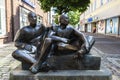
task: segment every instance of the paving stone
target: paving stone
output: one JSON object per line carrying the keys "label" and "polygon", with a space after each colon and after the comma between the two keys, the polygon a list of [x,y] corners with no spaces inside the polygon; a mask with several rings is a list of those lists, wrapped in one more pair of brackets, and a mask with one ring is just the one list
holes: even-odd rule
{"label": "paving stone", "polygon": [[16,68],[21,65],[21,62],[20,62],[16,60],[9,65],[10,66],[10,70],[12,70]]}
{"label": "paving stone", "polygon": [[101,62],[101,67],[105,67],[109,69],[112,73],[113,80],[120,80],[120,70],[119,72],[120,68],[118,64],[120,64],[115,60],[120,60],[120,54],[106,54],[94,47],[92,47],[94,48],[90,51],[93,52],[97,55],[101,56],[102,61]]}
{"label": "paving stone", "polygon": [[[14,69],[18,66],[21,64],[16,62],[18,62],[18,61],[14,59],[11,55],[11,53],[17,48],[15,48],[13,43],[8,43],[10,44],[6,44],[0,45],[0,80],[8,80],[9,76],[9,72]],[[12,63],[13,63],[13,64],[12,65]]]}
{"label": "paving stone", "polygon": [[2,77],[8,79],[9,79],[9,73],[5,74],[3,74]]}

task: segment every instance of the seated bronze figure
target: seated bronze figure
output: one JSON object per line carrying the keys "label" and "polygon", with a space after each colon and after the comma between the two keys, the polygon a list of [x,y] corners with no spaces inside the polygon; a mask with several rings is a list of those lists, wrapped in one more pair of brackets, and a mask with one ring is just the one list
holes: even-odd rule
{"label": "seated bronze figure", "polygon": [[[69,24],[69,20],[67,16],[63,15],[61,15],[59,20],[60,24],[61,25],[56,26],[48,27],[50,28],[45,28],[45,26],[41,24],[39,25],[36,24],[37,18],[36,19],[36,14],[32,12],[31,11],[28,15],[28,19],[30,23],[30,25],[28,26],[26,26],[19,30],[18,31],[15,37],[14,41],[17,48],[12,54],[13,57],[18,60],[25,64],[30,64],[30,66],[29,68],[32,73],[36,73],[42,71],[44,70],[42,69],[46,69],[45,72],[53,68],[47,63],[48,56],[49,57],[51,57],[53,55],[57,56],[64,55],[68,55],[73,54],[73,58],[76,59],[82,59],[86,53],[87,54],[88,54],[93,45],[95,41],[93,37],[86,37],[80,32],[76,30],[71,26]],[[35,57],[34,57],[29,54],[35,54]]]}
{"label": "seated bronze figure", "polygon": [[17,51],[16,49],[12,54],[13,57],[18,60],[27,64],[33,65],[32,64],[36,63],[36,61],[35,57],[33,57],[29,54],[35,54],[37,58],[37,46],[39,45],[39,41],[42,39],[42,36],[45,31],[45,26],[41,24],[42,25],[38,25],[36,24],[37,18],[36,14],[32,12],[31,11],[28,15],[28,19],[30,23],[30,25],[24,27],[19,30],[18,31],[16,34],[15,38],[14,39],[15,46],[17,47]]}
{"label": "seated bronze figure", "polygon": [[44,40],[38,61],[32,65],[30,69],[32,73],[36,73],[40,71],[41,69],[42,71],[43,63],[46,63],[47,65],[46,61],[48,57],[48,56],[53,55],[59,55],[74,54],[74,56],[72,57],[77,58],[82,58],[85,54],[89,53],[89,52],[91,48],[94,43],[94,41],[93,37],[89,37],[89,39],[88,39],[80,32],[76,30],[72,27],[69,25],[67,24],[69,24],[69,20],[67,16],[63,15],[61,15],[60,18],[60,25],[58,26],[52,26],[52,28],[53,29],[49,30],[48,35]]}

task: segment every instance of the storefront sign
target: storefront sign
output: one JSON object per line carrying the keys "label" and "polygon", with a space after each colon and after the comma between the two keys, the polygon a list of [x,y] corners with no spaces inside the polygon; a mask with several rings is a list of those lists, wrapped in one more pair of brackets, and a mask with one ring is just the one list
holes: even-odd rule
{"label": "storefront sign", "polygon": [[93,18],[88,18],[87,22],[92,22],[93,20]]}
{"label": "storefront sign", "polygon": [[34,2],[33,4],[30,0],[21,0],[23,1],[32,7],[35,8]]}

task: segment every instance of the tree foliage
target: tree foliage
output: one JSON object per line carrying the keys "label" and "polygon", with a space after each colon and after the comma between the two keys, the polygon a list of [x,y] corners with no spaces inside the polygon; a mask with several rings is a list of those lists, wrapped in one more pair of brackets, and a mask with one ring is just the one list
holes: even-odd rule
{"label": "tree foliage", "polygon": [[[69,19],[69,23],[72,25],[74,25],[78,24],[79,20],[80,12],[78,11],[69,11],[67,14]],[[58,24],[59,22],[59,16],[61,15],[57,14],[55,16],[55,23]]]}
{"label": "tree foliage", "polygon": [[55,23],[58,24],[59,24],[59,14],[56,14],[55,17]]}
{"label": "tree foliage", "polygon": [[80,12],[84,12],[87,8],[89,6],[90,0],[39,0],[41,4],[41,7],[45,12],[50,11],[51,7],[55,7],[56,8],[56,12],[60,14],[69,12],[70,11],[77,11],[78,10]]}
{"label": "tree foliage", "polygon": [[68,13],[69,21],[71,25],[75,25],[79,22],[80,12],[78,11],[73,11],[75,12],[71,11],[69,12]]}

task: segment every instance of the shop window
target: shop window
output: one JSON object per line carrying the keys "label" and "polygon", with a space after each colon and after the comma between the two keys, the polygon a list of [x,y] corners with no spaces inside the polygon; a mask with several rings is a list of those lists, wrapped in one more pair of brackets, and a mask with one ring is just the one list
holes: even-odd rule
{"label": "shop window", "polygon": [[119,20],[118,19],[120,18],[115,17],[114,18],[108,19],[107,20],[106,33],[109,34],[118,34],[118,24]]}
{"label": "shop window", "polygon": [[1,8],[0,10],[0,34],[2,34],[2,30],[1,21]]}
{"label": "shop window", "polygon": [[43,18],[41,16],[37,16],[37,24],[39,24],[43,23]]}
{"label": "shop window", "polygon": [[101,7],[103,4],[103,0],[101,0]]}
{"label": "shop window", "polygon": [[109,2],[113,0],[107,0]]}
{"label": "shop window", "polygon": [[96,8],[96,0],[94,2],[94,11]]}

